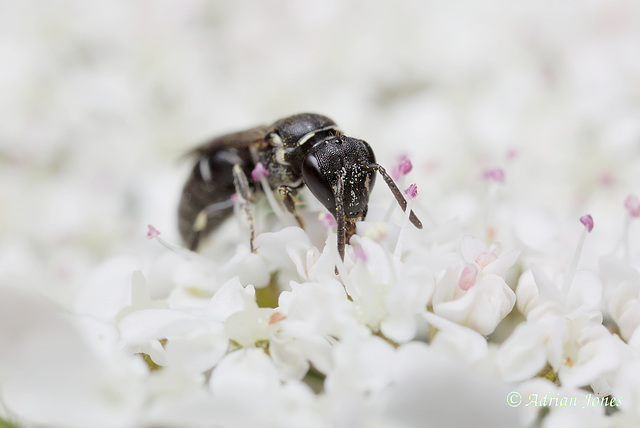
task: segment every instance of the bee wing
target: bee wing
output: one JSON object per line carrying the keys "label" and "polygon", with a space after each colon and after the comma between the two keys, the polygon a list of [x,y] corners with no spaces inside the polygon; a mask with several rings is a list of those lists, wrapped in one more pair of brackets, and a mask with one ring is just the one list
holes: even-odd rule
{"label": "bee wing", "polygon": [[237,148],[250,147],[260,143],[268,133],[271,128],[264,126],[259,126],[247,130],[228,134],[217,137],[212,140],[198,146],[184,154],[181,158],[195,158],[203,156],[207,154],[223,148],[235,147]]}

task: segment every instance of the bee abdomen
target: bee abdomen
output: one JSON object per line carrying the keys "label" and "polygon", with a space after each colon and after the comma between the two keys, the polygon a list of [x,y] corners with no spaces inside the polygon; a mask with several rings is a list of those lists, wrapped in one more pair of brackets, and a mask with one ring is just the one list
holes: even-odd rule
{"label": "bee abdomen", "polygon": [[252,164],[249,154],[239,153],[235,150],[218,150],[201,157],[199,161],[194,167],[188,180],[183,189],[178,209],[178,225],[180,234],[186,246],[193,250],[197,250],[201,238],[209,234],[233,213],[233,202],[232,197],[236,190],[233,179],[233,168],[237,163],[250,174]]}

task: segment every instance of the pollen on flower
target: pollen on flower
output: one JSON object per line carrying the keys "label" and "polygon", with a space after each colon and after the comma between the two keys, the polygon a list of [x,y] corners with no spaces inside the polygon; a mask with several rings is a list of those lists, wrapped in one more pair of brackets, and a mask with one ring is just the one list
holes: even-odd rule
{"label": "pollen on flower", "polygon": [[483,252],[478,255],[478,256],[475,261],[482,269],[497,259],[497,256],[493,253],[487,252]]}
{"label": "pollen on flower", "polygon": [[493,227],[489,226],[486,230],[486,238],[487,242],[494,242],[496,238],[497,230]]}
{"label": "pollen on flower", "polygon": [[408,196],[413,199],[413,198],[417,197],[418,194],[417,189],[417,185],[414,183],[412,183],[408,188],[404,190],[404,193]]}
{"label": "pollen on flower", "polygon": [[458,284],[460,289],[465,290],[465,291],[472,287],[475,284],[478,273],[478,269],[475,265],[471,264],[467,264],[463,269],[461,273],[460,279]]}
{"label": "pollen on flower", "polygon": [[503,168],[495,168],[493,169],[487,169],[483,171],[482,176],[483,179],[489,181],[493,181],[501,183],[504,182],[505,177]]}
{"label": "pollen on flower", "polygon": [[381,241],[387,234],[387,224],[384,222],[379,222],[370,227],[366,232],[366,236],[373,240],[377,242]]}
{"label": "pollen on flower", "polygon": [[354,255],[356,262],[359,262],[366,263],[367,259],[367,255],[366,254],[362,249],[363,248],[355,248],[354,251]]}
{"label": "pollen on flower", "polygon": [[580,222],[585,226],[587,231],[590,232],[592,231],[594,224],[594,223],[593,219],[591,215],[585,215],[580,218]]}
{"label": "pollen on flower", "polygon": [[147,236],[146,234],[147,239],[151,239],[155,238],[160,235],[160,233],[154,226],[150,225],[148,225],[148,229]]}
{"label": "pollen on flower", "polygon": [[333,216],[329,213],[321,213],[317,216],[319,221],[324,227],[329,228],[335,227],[337,224]]}
{"label": "pollen on flower", "polygon": [[399,163],[393,168],[392,173],[392,177],[394,180],[398,180],[402,177],[410,173],[413,167],[411,162],[407,156],[403,155],[400,159]]}
{"label": "pollen on flower", "polygon": [[271,316],[268,323],[270,325],[272,325],[285,319],[286,319],[286,316],[281,313],[276,311]]}
{"label": "pollen on flower", "polygon": [[391,176],[394,180],[398,180],[404,176],[410,173],[413,168],[413,165],[407,156],[403,155],[400,159],[398,163],[391,171]]}
{"label": "pollen on flower", "polygon": [[258,162],[253,170],[251,174],[254,181],[259,181],[263,178],[264,178],[268,177],[269,173],[269,172],[261,162]]}
{"label": "pollen on flower", "polygon": [[629,212],[632,218],[633,217],[640,217],[640,199],[637,195],[633,194],[631,194],[626,198],[625,203],[625,207]]}

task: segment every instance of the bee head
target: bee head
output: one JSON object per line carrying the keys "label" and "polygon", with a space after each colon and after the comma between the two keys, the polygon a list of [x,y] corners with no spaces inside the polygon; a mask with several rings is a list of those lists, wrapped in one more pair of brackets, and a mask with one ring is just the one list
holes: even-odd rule
{"label": "bee head", "polygon": [[314,195],[337,219],[341,210],[346,219],[351,220],[362,219],[366,215],[370,193],[374,186],[376,171],[369,166],[375,163],[375,157],[370,147],[365,141],[343,136],[339,136],[322,141],[314,146],[305,157],[302,164],[302,175],[307,186]]}

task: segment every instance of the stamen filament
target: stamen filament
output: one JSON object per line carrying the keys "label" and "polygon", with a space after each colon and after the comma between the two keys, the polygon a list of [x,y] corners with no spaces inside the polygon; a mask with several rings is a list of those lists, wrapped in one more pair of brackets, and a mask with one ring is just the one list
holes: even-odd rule
{"label": "stamen filament", "polygon": [[160,236],[161,233],[152,225],[148,225],[147,239],[154,239],[158,242],[164,247],[169,250],[180,254],[189,259],[199,259],[206,262],[208,265],[212,261],[204,257],[197,253],[186,248],[167,241]]}
{"label": "stamen filament", "polygon": [[259,181],[269,204],[272,210],[280,222],[284,224],[288,223],[287,217],[285,215],[283,211],[273,195],[273,191],[267,179],[269,172],[261,162],[258,162],[252,172],[251,175],[254,181]]}
{"label": "stamen filament", "polygon": [[566,293],[570,287],[577,268],[577,267],[586,238],[587,234],[590,233],[593,228],[593,219],[589,214],[580,218],[581,222],[585,227],[581,235],[565,278],[563,289]]}
{"label": "stamen filament", "polygon": [[493,242],[495,238],[495,231],[490,223],[493,216],[493,208],[495,204],[495,200],[499,184],[504,182],[505,177],[504,172],[501,168],[497,168],[493,169],[489,169],[482,172],[482,179],[489,182],[487,191],[487,195],[485,204],[483,224],[486,234],[488,242]]}
{"label": "stamen filament", "polygon": [[397,242],[394,252],[394,261],[399,262],[400,260],[404,242],[405,238],[405,232],[408,227],[409,219],[411,211],[412,202],[411,198],[406,198],[408,199],[407,203],[407,207],[404,213],[403,220],[401,225]]}
{"label": "stamen filament", "polygon": [[284,224],[288,224],[289,222],[284,212],[281,208],[274,196],[273,191],[270,186],[266,178],[261,176],[260,181],[261,186],[269,204],[272,210],[280,222]]}
{"label": "stamen filament", "polygon": [[[411,162],[406,155],[401,156],[397,165],[393,169],[391,175],[397,186],[401,188],[403,185],[405,176],[411,172],[413,168]],[[384,222],[389,222],[396,206],[396,202],[391,201],[389,206],[384,217]]]}
{"label": "stamen filament", "polygon": [[412,184],[404,191],[407,204],[405,210],[403,219],[399,233],[398,239],[394,253],[394,261],[399,262],[400,260],[404,242],[405,238],[405,232],[408,226],[410,219],[413,198],[415,198],[418,193],[416,184]]}
{"label": "stamen filament", "polygon": [[623,255],[625,262],[629,263],[630,257],[630,250],[629,233],[632,215],[626,215],[623,228],[623,235],[621,238],[623,245]]}
{"label": "stamen filament", "polygon": [[630,259],[630,249],[629,234],[632,218],[640,217],[640,198],[634,194],[630,194],[626,199],[624,205],[628,213],[625,219],[622,235],[619,242],[614,251],[615,253],[621,244],[623,247],[623,254],[624,260],[628,263]]}

